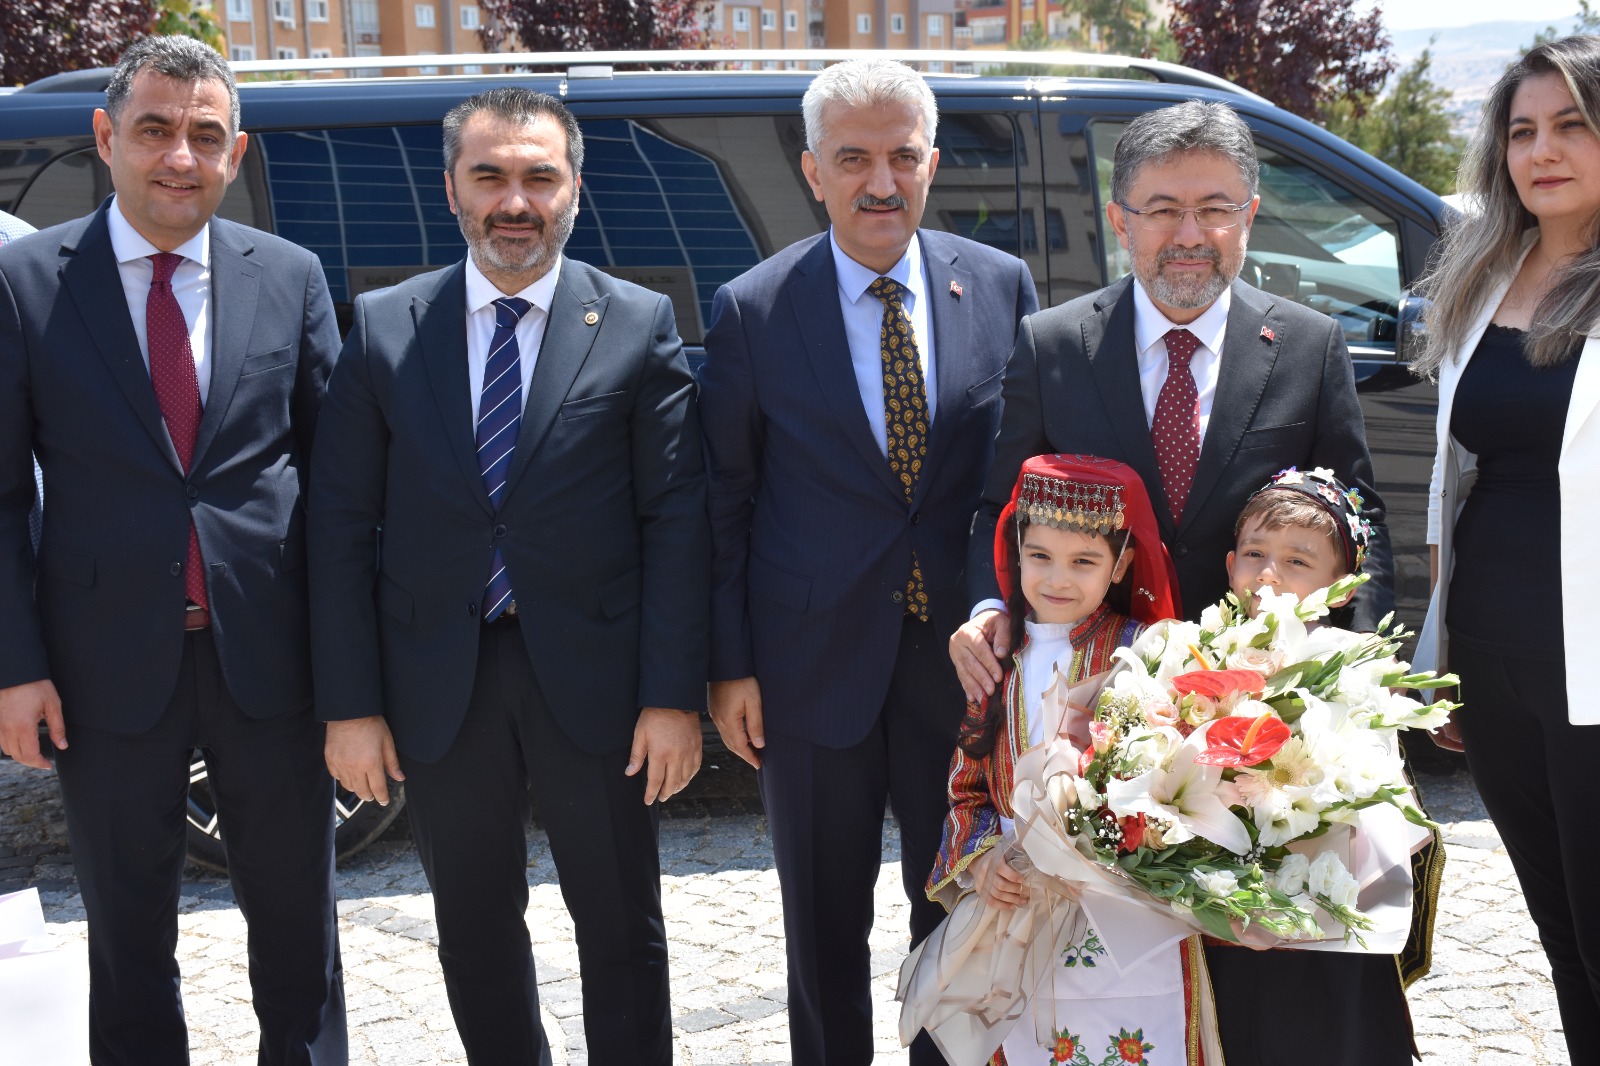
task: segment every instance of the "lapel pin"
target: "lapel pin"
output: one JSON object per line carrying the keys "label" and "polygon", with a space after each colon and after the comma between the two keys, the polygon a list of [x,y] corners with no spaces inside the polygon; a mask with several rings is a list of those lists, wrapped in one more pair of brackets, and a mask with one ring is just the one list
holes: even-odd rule
{"label": "lapel pin", "polygon": [[962,286],[953,279],[950,283],[950,293],[957,298],[960,298],[963,294]]}
{"label": "lapel pin", "polygon": [[584,317],[584,321],[586,325],[593,326],[597,324],[599,320],[599,315],[591,310]]}
{"label": "lapel pin", "polygon": [[1273,330],[1267,326],[1263,326],[1261,330],[1260,336],[1264,339],[1269,342],[1275,341],[1275,334]]}

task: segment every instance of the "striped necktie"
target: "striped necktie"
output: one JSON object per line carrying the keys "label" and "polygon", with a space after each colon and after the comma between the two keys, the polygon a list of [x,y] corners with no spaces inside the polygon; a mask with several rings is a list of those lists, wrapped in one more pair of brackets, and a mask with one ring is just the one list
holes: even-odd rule
{"label": "striped necktie", "polygon": [[[522,391],[520,354],[515,331],[521,318],[531,307],[530,302],[521,298],[508,297],[495,300],[496,325],[486,362],[478,416],[476,441],[481,474],[491,503],[497,514],[506,494],[508,476],[522,417]],[[486,584],[482,607],[482,619],[487,623],[499,617],[513,601],[513,590],[499,546],[494,549],[490,576]]]}
{"label": "striped necktie", "polygon": [[[153,277],[147,296],[146,321],[147,345],[152,383],[168,433],[186,478],[191,469],[202,409],[189,328],[173,292],[172,277],[185,257],[169,252],[161,252],[149,257],[153,265]],[[186,599],[203,610],[209,607],[202,555],[195,525],[191,517],[184,569]]]}

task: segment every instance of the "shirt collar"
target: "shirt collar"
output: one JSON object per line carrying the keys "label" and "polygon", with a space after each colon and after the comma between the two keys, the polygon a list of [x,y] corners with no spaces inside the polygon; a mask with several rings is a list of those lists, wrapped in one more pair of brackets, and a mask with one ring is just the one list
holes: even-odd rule
{"label": "shirt collar", "polygon": [[[107,224],[113,251],[119,265],[148,257],[157,254],[161,251],[136,230],[132,224],[121,211],[119,198],[113,197],[110,209],[107,213]],[[177,254],[204,267],[209,267],[209,222],[199,233],[172,250]]]}
{"label": "shirt collar", "polygon": [[[474,314],[490,306],[494,301],[507,295],[483,274],[469,254],[466,264],[466,294],[468,315]],[[558,256],[557,261],[546,274],[514,295],[528,301],[539,308],[548,319],[564,257]]]}
{"label": "shirt collar", "polygon": [[870,285],[880,276],[891,278],[908,288],[914,297],[921,297],[924,288],[920,243],[915,232],[904,256],[888,271],[881,275],[854,260],[841,249],[830,226],[829,237],[840,289],[851,303],[858,302]]}
{"label": "shirt collar", "polygon": [[1194,321],[1181,325],[1174,323],[1157,308],[1140,282],[1134,279],[1135,342],[1139,355],[1145,353],[1170,330],[1180,328],[1187,329],[1211,352],[1220,353],[1231,302],[1231,285]]}

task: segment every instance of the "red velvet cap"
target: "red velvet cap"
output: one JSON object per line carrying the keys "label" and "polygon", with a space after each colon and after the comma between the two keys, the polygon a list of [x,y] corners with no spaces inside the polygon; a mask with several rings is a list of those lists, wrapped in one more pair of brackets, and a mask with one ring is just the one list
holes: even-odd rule
{"label": "red velvet cap", "polygon": [[1160,536],[1152,504],[1138,474],[1123,463],[1095,456],[1051,454],[1032,457],[1024,462],[1009,504],[1002,512],[994,546],[996,572],[1002,594],[1009,602],[1012,592],[1010,570],[1018,548],[1015,534],[1008,535],[1008,523],[1019,512],[1032,524],[1105,535],[1128,528],[1132,547],[1137,549],[1132,566],[1132,617],[1145,624],[1182,616],[1175,566]]}

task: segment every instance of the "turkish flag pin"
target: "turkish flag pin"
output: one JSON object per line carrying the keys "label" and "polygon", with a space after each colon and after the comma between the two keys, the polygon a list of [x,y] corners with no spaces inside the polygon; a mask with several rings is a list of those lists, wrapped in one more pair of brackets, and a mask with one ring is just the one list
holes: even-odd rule
{"label": "turkish flag pin", "polygon": [[950,293],[959,299],[963,294],[962,286],[957,282],[953,280],[950,283]]}
{"label": "turkish flag pin", "polygon": [[1262,338],[1269,342],[1275,341],[1275,335],[1273,330],[1268,327],[1263,326],[1260,334]]}

